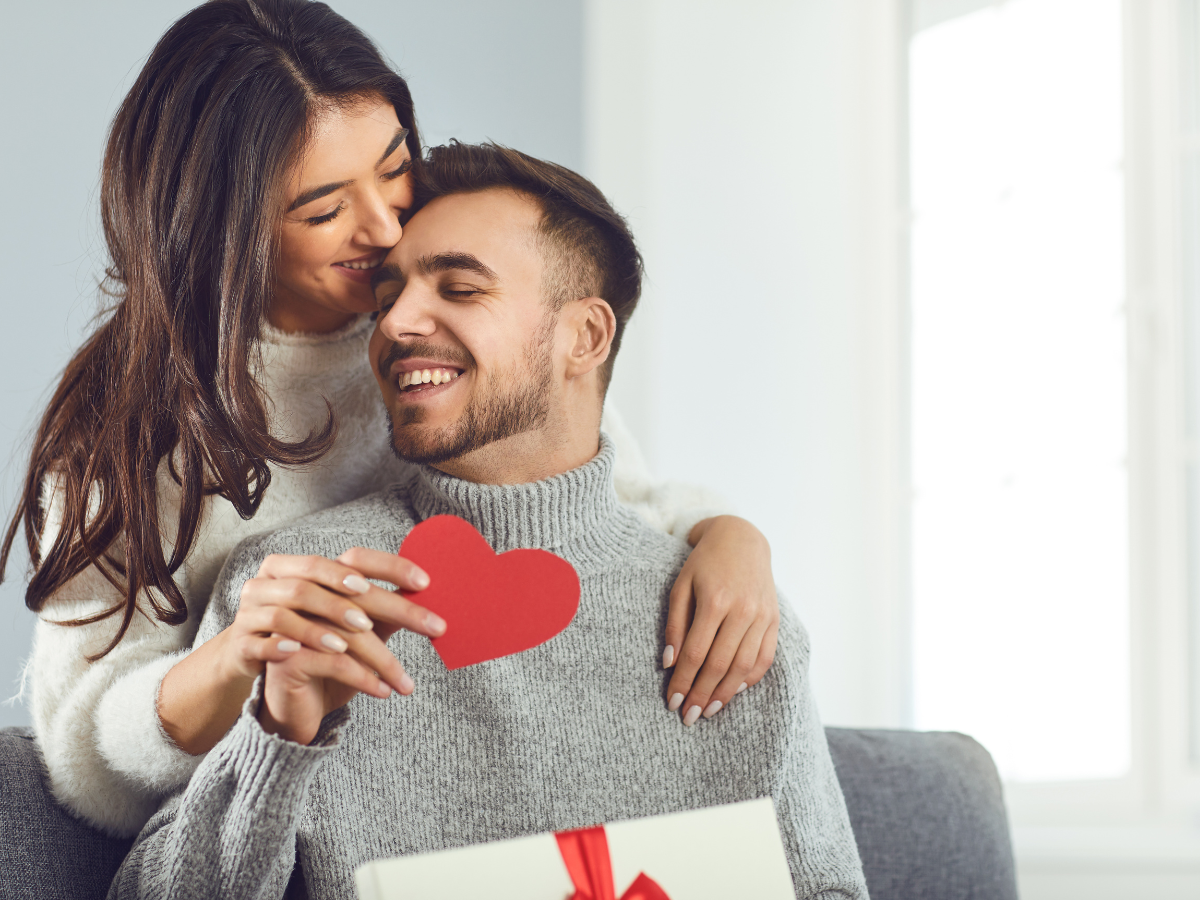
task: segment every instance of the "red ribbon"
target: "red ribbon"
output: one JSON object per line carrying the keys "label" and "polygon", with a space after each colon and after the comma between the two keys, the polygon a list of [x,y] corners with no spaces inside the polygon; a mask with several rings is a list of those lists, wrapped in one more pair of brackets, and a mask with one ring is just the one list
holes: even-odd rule
{"label": "red ribbon", "polygon": [[[555,833],[561,854],[576,891],[571,900],[617,900],[614,888],[610,853],[603,825],[591,828]],[[631,885],[621,896],[620,900],[670,900],[665,891],[654,881],[641,872]]]}

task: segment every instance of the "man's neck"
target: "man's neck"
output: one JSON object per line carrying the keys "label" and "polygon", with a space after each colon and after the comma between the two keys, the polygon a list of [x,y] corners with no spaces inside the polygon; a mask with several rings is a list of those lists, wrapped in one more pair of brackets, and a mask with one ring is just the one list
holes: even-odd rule
{"label": "man's neck", "polygon": [[509,437],[457,458],[438,463],[435,467],[448,475],[478,484],[506,485],[530,483],[554,477],[584,465],[596,456],[599,449],[599,426],[583,430],[558,427],[548,423],[545,427]]}

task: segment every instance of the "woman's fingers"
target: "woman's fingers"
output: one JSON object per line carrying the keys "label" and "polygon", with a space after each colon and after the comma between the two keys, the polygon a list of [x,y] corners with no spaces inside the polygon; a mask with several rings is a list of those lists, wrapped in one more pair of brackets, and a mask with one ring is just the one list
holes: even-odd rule
{"label": "woman's fingers", "polygon": [[[722,706],[712,706],[712,692],[732,670],[736,673],[740,684],[743,672],[748,672],[753,661],[753,656],[739,669],[734,671],[738,661],[739,648],[754,623],[750,615],[725,616],[709,646],[696,649],[695,656],[706,650],[703,662],[688,690],[679,690],[687,696],[680,706],[685,724],[691,725],[703,715],[714,715]],[[684,656],[688,656],[693,634],[689,633],[684,645]],[[727,697],[721,701],[721,705],[729,701]]]}
{"label": "woman's fingers", "polygon": [[679,659],[680,651],[683,645],[694,608],[692,582],[689,572],[686,568],[680,573],[670,593],[667,621],[664,633],[664,647],[661,666],[665,669],[673,667]]}
{"label": "woman's fingers", "polygon": [[[686,703],[699,706],[705,718],[710,718],[726,706],[740,690],[743,683],[749,688],[752,671],[760,657],[760,651],[770,624],[764,620],[752,623],[749,630],[745,631],[735,652],[732,663],[723,675],[707,672],[707,665],[701,672]],[[726,630],[724,625],[716,640],[720,643]],[[762,677],[760,672],[754,683]]]}
{"label": "woman's fingers", "polygon": [[348,631],[370,631],[374,623],[359,602],[355,602],[318,584],[299,578],[287,577],[283,578],[258,578],[247,581],[242,590],[240,609],[245,610],[279,607],[302,611],[325,620],[331,625]]}
{"label": "woman's fingers", "polygon": [[[264,606],[239,613],[243,628],[255,635],[272,634],[275,640],[274,655],[269,658],[261,656],[255,657],[267,661],[281,661],[289,656],[291,651],[302,645],[315,651],[338,655],[347,654],[378,673],[379,677],[395,689],[402,692],[406,677],[403,667],[375,632],[355,633],[330,629],[321,620],[313,620],[290,609],[279,606]],[[247,643],[242,646],[262,652],[271,645]]]}
{"label": "woman's fingers", "polygon": [[397,554],[363,548],[352,548],[336,558],[338,562],[369,578],[395,585],[399,589],[405,591],[419,591],[428,587],[430,583],[429,575],[413,562]]}
{"label": "woman's fingers", "polygon": [[246,675],[255,676],[261,673],[264,664],[282,662],[288,659],[303,646],[300,642],[278,635],[266,636],[251,633],[242,635],[238,640],[238,654],[248,664],[241,668]]}
{"label": "woman's fingers", "polygon": [[[317,679],[332,681],[356,691],[380,698],[388,698],[393,689],[364,664],[344,654],[327,654],[303,648],[287,660],[272,667],[268,676],[283,680],[289,687],[298,688]],[[412,679],[405,675],[404,689],[400,693],[409,694],[413,689]]]}
{"label": "woman's fingers", "polygon": [[769,626],[760,647],[756,661],[746,679],[747,686],[752,686],[759,682],[773,663],[777,645],[779,620],[777,615]]}
{"label": "woman's fingers", "polygon": [[431,637],[438,637],[446,631],[445,622],[439,617],[409,600],[364,581],[368,589],[349,598],[329,588],[326,584],[295,576],[257,577],[246,582],[242,589],[241,605],[243,609],[265,606],[280,606],[295,609],[325,620],[338,629],[363,632],[372,630],[377,623],[386,623],[392,631],[402,627]]}
{"label": "woman's fingers", "polygon": [[678,710],[691,690],[695,679],[706,660],[728,608],[722,596],[717,595],[704,607],[698,610],[682,644],[667,691],[668,709],[673,711]]}
{"label": "woman's fingers", "polygon": [[334,560],[315,555],[297,556],[279,554],[268,556],[260,566],[257,578],[274,579],[301,579],[324,587],[337,593],[353,597],[367,593],[372,587],[367,579],[374,579],[390,583],[405,591],[419,591],[429,586],[429,575],[414,563],[395,554],[361,548],[353,548]]}
{"label": "woman's fingers", "polygon": [[369,587],[362,573],[344,562],[329,559],[316,555],[302,555],[272,554],[264,559],[257,574],[257,578],[280,579],[300,579],[321,585],[333,591],[350,596],[365,593]]}
{"label": "woman's fingers", "polygon": [[386,627],[379,629],[388,635],[401,628],[432,637],[439,637],[446,632],[446,622],[434,613],[398,594],[372,586],[371,591],[355,599],[370,618],[376,623]]}
{"label": "woman's fingers", "polygon": [[[446,623],[441,617],[399,594],[372,586],[371,590],[356,599],[374,621],[392,627],[379,630],[386,635],[400,627],[431,637],[439,637],[446,632]],[[338,557],[339,561],[351,566],[368,578],[396,585],[401,591],[416,591],[425,589],[430,583],[429,576],[412,561],[394,554],[363,548],[353,548]]]}

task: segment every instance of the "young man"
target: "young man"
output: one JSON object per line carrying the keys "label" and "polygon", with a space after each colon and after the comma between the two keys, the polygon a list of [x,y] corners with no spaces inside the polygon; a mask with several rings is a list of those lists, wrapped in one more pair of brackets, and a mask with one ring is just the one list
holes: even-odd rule
{"label": "young man", "polygon": [[[700,709],[670,716],[652,696],[668,682],[654,660],[670,587],[688,551],[682,543],[653,531],[617,502],[612,485],[613,450],[599,429],[602,403],[621,335],[640,293],[641,260],[624,222],[590,183],[572,172],[501,147],[451,145],[433,150],[424,172],[420,207],[375,283],[381,310],[371,350],[398,455],[426,464],[410,482],[243,543],[229,558],[200,628],[200,641],[229,625],[247,592],[300,591],[310,611],[333,622],[355,571],[386,581],[403,538],[417,522],[446,512],[466,518],[499,553],[522,546],[545,548],[572,562],[582,584],[578,613],[564,632],[532,650],[448,672],[426,638],[377,622],[375,632],[340,632],[342,651],[298,648],[284,662],[270,663],[238,722],[202,763],[185,792],[171,799],[145,828],[112,888],[116,898],[173,896],[280,897],[296,865],[314,899],[351,896],[353,868],[368,860],[770,796],[774,801],[798,898],[867,896],[847,814],[809,689],[807,636],[790,612],[783,612],[776,662],[763,680],[734,701],[725,715],[694,728]],[[381,636],[422,682],[418,692],[404,673],[382,672]],[[377,672],[411,696],[390,696]],[[373,591],[364,585],[358,601],[369,612]]]}

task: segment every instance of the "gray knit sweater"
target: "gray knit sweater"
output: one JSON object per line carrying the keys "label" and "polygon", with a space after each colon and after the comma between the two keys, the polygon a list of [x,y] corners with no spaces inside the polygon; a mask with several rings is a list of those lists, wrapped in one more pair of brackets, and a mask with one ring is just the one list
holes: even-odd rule
{"label": "gray knit sweater", "polygon": [[723,714],[687,729],[662,699],[669,677],[656,665],[670,587],[688,552],[684,543],[652,530],[617,501],[612,486],[613,448],[603,439],[600,453],[585,466],[545,481],[515,486],[479,486],[424,468],[411,481],[244,542],[230,555],[201,624],[198,641],[210,638],[233,621],[241,586],[269,553],[337,555],[355,545],[394,552],[414,524],[436,514],[453,513],[473,523],[499,553],[518,547],[543,547],[572,562],[583,588],[576,620],[550,642],[517,655],[447,672],[426,638],[400,631],[389,644],[418,683],[414,695],[381,700],[360,695],[327,719],[312,746],[301,746],[264,733],[253,716],[255,697],[227,736],[207,755],[184,792],[171,798],[144,828],[112,887],[110,898],[281,898],[297,858],[313,900],[354,897],[352,871],[365,861],[769,796],[774,800],[798,898],[867,897],[860,860],[808,683],[808,636],[784,603],[776,662],[759,684],[735,699]]}

